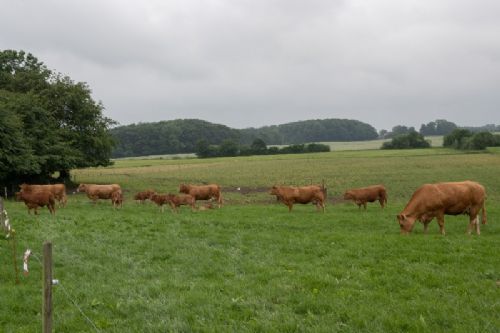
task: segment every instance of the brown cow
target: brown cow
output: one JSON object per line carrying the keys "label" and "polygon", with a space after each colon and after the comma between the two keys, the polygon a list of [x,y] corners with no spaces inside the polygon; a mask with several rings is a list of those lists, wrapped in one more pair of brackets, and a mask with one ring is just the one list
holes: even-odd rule
{"label": "brown cow", "polygon": [[123,194],[121,190],[115,190],[111,195],[111,201],[114,209],[115,208],[119,206],[121,209],[123,206],[123,201],[124,199]]}
{"label": "brown cow", "polygon": [[289,209],[289,213],[292,209],[294,203],[306,204],[311,203],[315,204],[318,210],[322,208],[323,212],[325,211],[325,207],[324,203],[326,198],[326,190],[323,186],[311,185],[309,186],[298,187],[288,186],[273,186],[269,193],[276,196],[278,201],[283,202]]}
{"label": "brown cow", "polygon": [[444,215],[457,215],[464,214],[469,215],[470,222],[467,229],[469,235],[475,224],[477,234],[480,235],[480,229],[478,215],[480,210],[482,210],[482,223],[486,224],[486,217],[485,202],[486,196],[484,187],[478,183],[470,181],[453,182],[430,184],[425,184],[418,188],[413,194],[410,200],[402,212],[397,215],[401,233],[406,234],[410,233],[416,220],[424,223],[424,232],[427,233],[428,225],[435,216],[439,225],[441,234],[445,235],[444,220]]}
{"label": "brown cow", "polygon": [[163,205],[168,203],[167,195],[156,194],[156,193],[151,196],[151,201],[158,205],[159,209],[161,209],[161,212],[165,211]]}
{"label": "brown cow", "polygon": [[78,188],[77,187],[77,192],[85,192],[90,200],[91,199],[95,204],[98,199],[110,199],[113,192],[117,191],[121,191],[120,185],[116,184],[103,185],[89,184],[80,184]]}
{"label": "brown cow", "polygon": [[31,192],[27,192],[21,191],[15,193],[16,199],[24,202],[28,209],[28,213],[31,214],[31,209],[34,209],[36,215],[38,215],[38,210],[37,212],[38,207],[48,206],[47,207],[52,215],[56,214],[55,213],[55,201],[53,193],[47,190],[44,191],[42,190]]}
{"label": "brown cow", "polygon": [[150,189],[144,191],[136,193],[134,196],[134,200],[137,200],[144,204],[145,200],[151,199],[152,195],[156,193],[154,190]]}
{"label": "brown cow", "polygon": [[357,204],[360,209],[362,205],[365,210],[367,206],[367,202],[375,202],[377,199],[383,209],[387,201],[387,195],[385,187],[382,185],[375,185],[367,187],[360,188],[347,190],[344,194],[344,200],[353,200]]}
{"label": "brown cow", "polygon": [[219,185],[215,184],[205,185],[191,185],[181,184],[179,188],[179,192],[182,193],[188,194],[192,196],[197,200],[207,200],[216,199],[219,209],[222,205],[222,197]]}
{"label": "brown cow", "polygon": [[32,184],[32,185],[24,183],[19,186],[22,192],[33,192],[42,190],[43,191],[50,191],[54,196],[54,197],[58,202],[60,206],[65,207],[67,202],[66,188],[64,184],[52,184],[44,185]]}
{"label": "brown cow", "polygon": [[178,212],[177,208],[181,206],[182,205],[187,205],[191,206],[191,210],[194,211],[195,209],[195,198],[192,196],[188,194],[181,194],[177,195],[171,194],[166,195],[166,199],[170,206],[172,210],[173,211]]}

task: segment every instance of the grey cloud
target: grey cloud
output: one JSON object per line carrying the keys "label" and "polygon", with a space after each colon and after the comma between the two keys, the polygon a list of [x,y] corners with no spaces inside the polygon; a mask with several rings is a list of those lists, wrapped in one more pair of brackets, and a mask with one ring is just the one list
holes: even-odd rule
{"label": "grey cloud", "polygon": [[499,103],[500,69],[500,2],[487,0],[473,1],[346,1],[253,0],[225,1],[184,0],[180,1],[0,1],[0,6],[9,10],[0,12],[0,47],[26,50],[33,53],[49,66],[77,80],[89,82],[96,98],[103,101],[108,116],[122,123],[196,117],[237,127],[258,126],[312,118],[342,117],[363,120],[379,128],[389,128],[397,124],[415,126],[439,118],[445,118],[460,124],[480,125],[486,123],[500,123]]}

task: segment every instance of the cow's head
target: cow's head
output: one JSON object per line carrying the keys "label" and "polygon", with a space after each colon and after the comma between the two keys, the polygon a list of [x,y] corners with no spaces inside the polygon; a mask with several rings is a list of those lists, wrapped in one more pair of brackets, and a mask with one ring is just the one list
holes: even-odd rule
{"label": "cow's head", "polygon": [[353,199],[353,195],[351,191],[346,191],[344,194],[344,200],[349,200]]}
{"label": "cow's head", "polygon": [[189,193],[189,189],[188,185],[184,184],[180,184],[179,188],[179,192],[182,193],[188,194]]}
{"label": "cow's head", "polygon": [[403,234],[409,234],[412,230],[414,224],[417,218],[403,214],[398,214],[397,217],[398,222],[400,226],[400,233]]}
{"label": "cow's head", "polygon": [[272,195],[279,195],[279,191],[277,186],[274,186],[270,189],[269,194]]}
{"label": "cow's head", "polygon": [[86,190],[86,184],[80,184],[78,188],[77,187],[77,192],[85,192]]}

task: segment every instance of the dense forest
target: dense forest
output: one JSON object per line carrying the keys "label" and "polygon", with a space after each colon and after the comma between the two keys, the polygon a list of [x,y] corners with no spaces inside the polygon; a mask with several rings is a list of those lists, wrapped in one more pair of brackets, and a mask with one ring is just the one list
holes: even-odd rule
{"label": "dense forest", "polygon": [[113,152],[114,157],[140,156],[166,154],[189,153],[194,153],[199,141],[204,140],[211,145],[219,145],[226,140],[238,142],[240,136],[238,130],[232,129],[226,126],[195,119],[177,119],[179,120],[163,121],[152,123],[143,123],[117,127],[113,128],[110,132],[116,141],[116,146]]}
{"label": "dense forest", "polygon": [[12,190],[17,189],[16,184],[24,181],[41,182],[49,182],[55,180],[51,177],[58,173],[59,181],[65,181],[69,176],[69,169],[109,165],[113,142],[108,130],[115,122],[103,116],[103,106],[91,98],[91,90],[85,83],[73,81],[68,77],[50,70],[33,55],[22,51],[5,50],[0,52],[0,184]]}
{"label": "dense forest", "polygon": [[209,145],[220,145],[224,142],[232,141],[236,144],[249,145],[259,138],[269,145],[299,144],[313,142],[344,141],[357,141],[374,139],[378,137],[376,130],[371,125],[355,120],[337,119],[309,120],[259,128],[233,129],[226,126],[195,119],[177,119],[179,120],[164,121],[153,123],[144,123],[115,127],[110,131],[117,144],[112,156],[117,157],[186,153],[192,153],[197,151],[197,146],[200,141],[204,141]]}

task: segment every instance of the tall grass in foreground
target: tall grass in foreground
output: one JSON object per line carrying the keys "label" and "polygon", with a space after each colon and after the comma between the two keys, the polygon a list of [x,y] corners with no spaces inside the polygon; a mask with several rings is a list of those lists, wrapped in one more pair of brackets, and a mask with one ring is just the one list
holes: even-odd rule
{"label": "tall grass in foreground", "polygon": [[[19,249],[32,248],[39,256],[43,241],[52,240],[54,248],[54,274],[102,332],[491,332],[498,332],[500,313],[500,258],[498,254],[500,210],[498,176],[500,156],[487,154],[456,154],[452,151],[431,149],[417,152],[356,152],[317,154],[293,158],[285,156],[280,159],[251,158],[175,161],[133,161],[136,165],[118,164],[112,168],[75,171],[77,179],[93,182],[121,182],[129,197],[122,210],[113,211],[108,201],[93,205],[81,194],[70,195],[68,208],[58,210],[54,218],[44,209],[39,217],[29,216],[21,203],[7,201],[6,206],[17,233]],[[275,182],[308,183],[309,178],[318,183],[325,176],[332,198],[340,196],[344,188],[382,182],[389,188],[389,206],[384,210],[372,203],[365,212],[350,203],[330,200],[325,214],[317,213],[312,205],[295,206],[292,213],[264,192],[227,192],[228,202],[221,210],[191,212],[184,207],[179,214],[162,213],[152,204],[137,204],[129,200],[133,191],[153,186],[166,191],[175,191],[179,181],[218,181],[227,189],[238,185],[257,190]],[[425,181],[471,179],[481,181],[488,190],[488,224],[482,226],[482,236],[466,236],[467,216],[446,217],[447,237],[439,236],[437,223],[432,222],[428,236],[423,234],[420,224],[409,237],[400,236],[395,218],[416,186]],[[41,266],[32,258],[30,276],[21,278],[21,285],[14,286],[9,244],[0,237],[0,332],[37,332],[41,324]],[[89,332],[93,330],[56,285],[54,291],[54,330],[61,332]]]}

